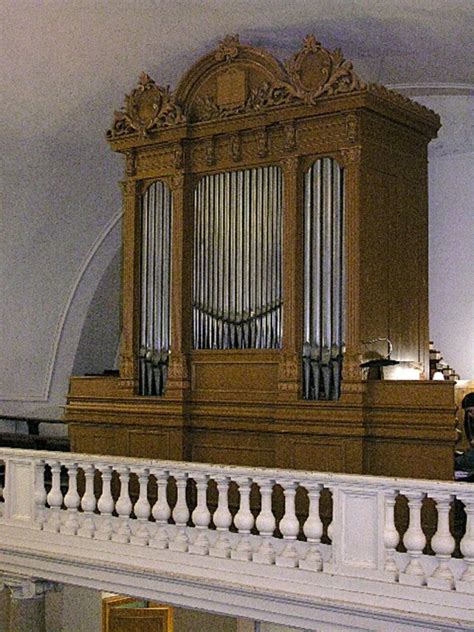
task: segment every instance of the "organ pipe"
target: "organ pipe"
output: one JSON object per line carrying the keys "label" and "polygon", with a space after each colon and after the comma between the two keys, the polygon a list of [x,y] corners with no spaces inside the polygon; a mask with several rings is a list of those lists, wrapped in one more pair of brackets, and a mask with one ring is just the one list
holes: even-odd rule
{"label": "organ pipe", "polygon": [[197,185],[194,196],[194,227],[193,318],[193,346],[197,349],[212,349],[281,348],[281,255],[283,178],[279,167],[271,166],[204,176]]}
{"label": "organ pipe", "polygon": [[171,240],[172,200],[170,189],[165,183],[158,181],[152,184],[142,196],[141,205],[142,228],[141,277],[141,317],[139,363],[140,370],[139,379],[139,391],[141,395],[163,395],[166,385],[170,344],[170,320]]}
{"label": "organ pipe", "polygon": [[343,170],[332,158],[321,158],[315,162],[305,175],[304,188],[304,331],[303,358],[303,394],[305,399],[316,400],[334,400],[339,398],[342,368],[343,344],[343,293],[344,277],[343,254]]}

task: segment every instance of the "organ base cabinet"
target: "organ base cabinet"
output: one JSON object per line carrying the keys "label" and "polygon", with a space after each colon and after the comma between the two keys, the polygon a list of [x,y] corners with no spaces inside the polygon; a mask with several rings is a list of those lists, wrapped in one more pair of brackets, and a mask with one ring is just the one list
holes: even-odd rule
{"label": "organ base cabinet", "polygon": [[437,114],[384,87],[363,82],[338,50],[330,52],[309,35],[301,48],[284,66],[264,50],[241,44],[237,36],[229,36],[187,72],[173,93],[143,73],[106,135],[113,150],[125,155],[123,190],[122,345],[119,376],[72,377],[65,415],[74,450],[161,458],[406,476],[451,478],[455,434],[453,384],[429,382],[428,271],[427,146],[440,126]]}

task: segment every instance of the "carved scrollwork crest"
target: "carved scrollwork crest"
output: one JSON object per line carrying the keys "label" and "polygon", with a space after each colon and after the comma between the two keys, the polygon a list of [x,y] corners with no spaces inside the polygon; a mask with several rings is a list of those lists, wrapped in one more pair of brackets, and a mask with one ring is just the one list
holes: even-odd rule
{"label": "carved scrollwork crest", "polygon": [[321,43],[317,41],[313,35],[308,35],[305,39],[302,49],[287,62],[287,70],[289,78],[288,89],[292,94],[306,103],[314,104],[317,98],[324,94],[332,95],[349,92],[366,88],[365,84],[361,81],[353,70],[352,62],[346,61],[339,48],[332,52],[322,47]]}
{"label": "carved scrollwork crest", "polygon": [[112,140],[131,134],[137,133],[144,138],[158,129],[184,123],[186,120],[181,108],[170,91],[169,86],[163,87],[158,86],[146,73],[141,73],[138,86],[130,94],[126,95],[123,110],[114,112],[114,119],[112,127],[107,133],[107,137]]}
{"label": "carved scrollwork crest", "polygon": [[236,33],[235,35],[227,35],[223,40],[219,42],[218,48],[215,54],[216,61],[223,61],[230,62],[238,56],[241,46],[239,37]]}

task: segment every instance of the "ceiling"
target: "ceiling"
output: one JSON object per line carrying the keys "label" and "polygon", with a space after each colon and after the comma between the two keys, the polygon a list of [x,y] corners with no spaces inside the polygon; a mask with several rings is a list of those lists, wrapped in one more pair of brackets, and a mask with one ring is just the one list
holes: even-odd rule
{"label": "ceiling", "polygon": [[200,55],[214,47],[225,34],[239,32],[242,41],[267,47],[283,60],[299,47],[302,37],[311,31],[328,49],[340,46],[364,79],[391,84],[465,84],[473,82],[472,68],[474,8],[472,0],[366,0],[163,0],[107,0],[3,0],[0,10],[1,32],[1,86],[4,104],[1,110],[3,132],[7,138],[28,138],[64,132],[101,133],[108,125],[113,109],[122,106],[123,94],[134,86],[140,71],[145,70],[160,83],[175,84],[185,69]]}

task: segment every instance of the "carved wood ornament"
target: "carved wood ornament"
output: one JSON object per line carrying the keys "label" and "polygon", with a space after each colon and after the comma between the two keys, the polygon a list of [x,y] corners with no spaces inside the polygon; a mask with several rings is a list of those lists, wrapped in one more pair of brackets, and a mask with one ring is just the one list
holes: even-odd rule
{"label": "carved wood ornament", "polygon": [[163,127],[181,124],[185,121],[181,108],[175,101],[168,86],[164,87],[157,86],[153,80],[145,73],[141,73],[139,80],[139,84],[130,94],[125,96],[125,104],[123,110],[115,112],[113,125],[106,135],[110,140],[136,132],[142,137],[147,137],[151,132]]}
{"label": "carved wood ornament", "polygon": [[[264,50],[241,44],[238,35],[228,35],[220,43],[216,51],[199,61],[186,75],[174,93],[168,87],[160,87],[146,73],[142,73],[137,87],[125,97],[124,107],[115,113],[112,127],[106,134],[111,141],[136,134],[143,139],[163,129],[201,121],[217,121],[277,108],[290,104],[315,105],[321,98],[360,93],[370,93],[393,104],[429,118],[434,122],[440,121],[433,112],[403,96],[382,86],[364,83],[354,71],[351,62],[345,59],[340,49],[331,51],[323,47],[312,34],[304,39],[302,48],[283,65]],[[236,93],[223,100],[215,92],[201,89],[209,76],[218,76],[225,86],[224,91]],[[247,85],[247,76],[251,68],[259,70],[259,78],[253,80],[252,85]],[[290,130],[287,130],[287,151],[294,143]],[[350,135],[355,130],[350,122]]]}

